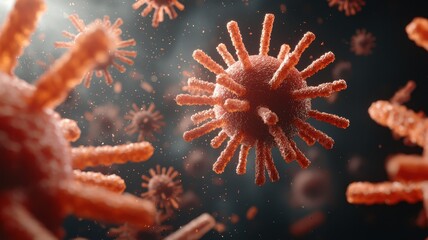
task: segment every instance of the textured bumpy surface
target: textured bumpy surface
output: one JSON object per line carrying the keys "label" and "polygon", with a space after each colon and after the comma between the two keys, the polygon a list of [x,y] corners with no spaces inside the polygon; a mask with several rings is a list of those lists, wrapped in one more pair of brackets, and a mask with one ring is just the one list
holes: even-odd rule
{"label": "textured bumpy surface", "polygon": [[413,143],[423,147],[425,146],[425,136],[427,129],[428,125],[427,119],[421,114],[415,112],[402,105],[394,104],[388,101],[380,100],[373,103],[370,107],[368,111],[371,118],[379,124],[386,127],[390,128],[392,132],[396,134],[401,137],[405,137]]}
{"label": "textured bumpy surface", "polygon": [[184,5],[182,4],[177,0],[137,0],[132,6],[132,7],[135,11],[145,4],[147,5],[141,13],[142,16],[145,17],[154,9],[154,11],[152,19],[152,27],[156,28],[157,27],[158,27],[160,22],[163,22],[164,18],[164,12],[166,12],[170,19],[175,19],[178,15],[174,8],[175,7],[181,11],[185,10],[184,9]]}
{"label": "textured bumpy surface", "polygon": [[428,51],[428,18],[418,17],[413,19],[411,23],[409,23],[406,27],[406,31],[408,35],[409,39],[413,40],[417,45],[424,48]]}
{"label": "textured bumpy surface", "polygon": [[347,199],[349,203],[358,204],[395,204],[399,202],[404,201],[410,203],[414,203],[423,200],[423,194],[422,187],[423,183],[420,182],[416,183],[386,182],[380,183],[357,182],[349,185],[346,193]]}
{"label": "textured bumpy surface", "polygon": [[338,91],[345,90],[347,86],[345,80],[337,80],[330,83],[324,83],[317,86],[307,86],[306,79],[310,77],[334,61],[334,54],[329,51],[314,61],[302,71],[298,71],[295,67],[304,51],[315,39],[315,35],[310,32],[306,33],[292,52],[287,44],[282,45],[277,58],[268,56],[271,34],[275,15],[267,14],[263,23],[259,54],[250,56],[246,49],[237,23],[233,21],[226,24],[239,61],[236,61],[223,43],[219,44],[217,49],[229,68],[225,69],[200,49],[195,50],[193,54],[194,59],[210,71],[217,75],[215,84],[194,78],[190,78],[186,89],[191,93],[205,93],[210,95],[180,94],[175,98],[178,105],[210,105],[214,108],[196,113],[190,119],[199,126],[184,133],[183,138],[187,141],[191,141],[219,128],[223,129],[211,140],[211,147],[218,148],[229,137],[229,142],[213,166],[213,170],[217,173],[222,173],[239,147],[241,146],[238,165],[236,171],[238,175],[246,173],[247,156],[251,148],[256,148],[256,185],[262,185],[265,181],[265,168],[272,182],[280,178],[272,158],[271,149],[276,145],[285,161],[290,162],[295,159],[303,169],[308,166],[310,162],[296,146],[293,138],[296,134],[310,146],[317,142],[327,149],[331,149],[334,143],[333,139],[306,122],[307,118],[312,118],[329,123],[340,128],[346,128],[350,125],[347,119],[332,114],[311,110],[311,99],[319,97],[328,97]]}
{"label": "textured bumpy surface", "polygon": [[134,143],[116,146],[84,147],[82,146],[72,149],[72,162],[73,168],[82,169],[87,167],[100,165],[104,165],[108,166],[114,163],[125,163],[129,161],[134,162],[139,162],[148,160],[153,154],[154,150],[153,146],[147,142],[141,142],[139,143]]}
{"label": "textured bumpy surface", "polygon": [[83,172],[79,170],[74,170],[73,172],[75,180],[85,184],[102,187],[110,191],[121,193],[125,190],[126,186],[124,180],[118,176],[113,174],[114,175],[107,175],[107,176],[103,174],[95,172]]}
{"label": "textured bumpy surface", "polygon": [[415,155],[397,154],[389,158],[386,164],[386,170],[392,182],[373,183],[365,182],[358,182],[350,184],[347,191],[347,198],[348,202],[356,204],[395,204],[401,201],[412,203],[423,201],[428,207],[428,158],[427,145],[426,140],[428,123],[424,113],[417,113],[408,109],[402,104],[409,101],[411,93],[416,87],[414,81],[409,81],[403,88],[399,89],[389,101],[382,100],[374,102],[370,107],[368,111],[371,118],[380,125],[390,128],[394,135],[400,137],[404,137],[406,141],[420,146],[424,148],[424,152],[423,156]]}
{"label": "textured bumpy surface", "polygon": [[[62,121],[59,116],[53,109],[64,100],[71,89],[80,83],[83,75],[97,65],[104,64],[118,39],[101,25],[91,25],[79,38],[69,52],[56,61],[50,69],[36,81],[36,85],[32,86],[14,76],[11,72],[14,68],[18,57],[34,29],[37,18],[44,6],[43,1],[25,0],[17,0],[14,8],[0,34],[0,125],[0,239],[55,239],[63,237],[62,220],[68,214],[74,214],[80,217],[86,217],[102,221],[121,223],[128,222],[139,228],[144,228],[154,223],[155,209],[153,203],[128,195],[123,195],[107,190],[103,187],[93,186],[76,181],[72,171],[72,151],[68,140],[74,139],[79,129],[70,122]],[[99,156],[123,163],[128,155],[120,153],[128,151],[110,151],[111,156]],[[146,151],[142,151],[139,157],[132,155],[136,159],[146,159],[151,156],[153,148],[149,143],[141,143]],[[19,38],[18,43],[10,39]],[[76,134],[69,134],[69,129]],[[135,149],[131,144],[130,149]]]}

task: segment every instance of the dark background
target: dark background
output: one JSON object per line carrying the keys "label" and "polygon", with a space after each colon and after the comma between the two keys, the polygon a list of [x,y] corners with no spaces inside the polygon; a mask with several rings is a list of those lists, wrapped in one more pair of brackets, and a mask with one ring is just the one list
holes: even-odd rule
{"label": "dark background", "polygon": [[[370,119],[367,110],[372,102],[381,99],[388,99],[409,80],[414,80],[418,86],[407,106],[416,111],[427,111],[426,98],[428,91],[427,52],[408,38],[404,27],[416,16],[428,17],[428,5],[426,1],[382,1],[368,0],[362,11],[355,16],[347,17],[335,7],[329,8],[327,1],[281,0],[249,0],[247,4],[239,0],[181,0],[186,8],[175,20],[166,19],[156,30],[151,27],[151,14],[144,19],[130,7],[133,1],[104,0],[66,1],[51,0],[30,46],[25,52],[16,71],[17,76],[32,82],[45,71],[38,63],[43,62],[49,64],[63,53],[64,49],[53,49],[53,42],[66,40],[60,34],[62,30],[76,32],[67,19],[67,14],[78,13],[87,23],[108,14],[114,21],[118,16],[124,19],[123,38],[135,38],[138,45],[132,49],[139,52],[134,65],[124,74],[111,70],[116,82],[122,82],[123,91],[117,94],[100,79],[94,78],[90,90],[79,85],[66,103],[57,109],[62,116],[77,120],[82,130],[82,137],[74,146],[85,145],[117,144],[136,140],[136,135],[126,135],[121,128],[112,135],[101,131],[97,134],[103,138],[89,139],[89,129],[93,128],[83,115],[106,103],[111,103],[120,107],[120,120],[129,111],[132,103],[140,105],[154,102],[165,118],[166,125],[153,143],[157,149],[155,155],[147,162],[121,165],[97,170],[122,176],[127,183],[127,191],[138,194],[142,193],[140,176],[156,165],[173,166],[181,173],[184,190],[192,190],[200,199],[200,204],[191,210],[180,210],[169,224],[175,229],[204,212],[215,213],[219,222],[224,222],[227,228],[223,234],[212,230],[204,239],[290,239],[289,226],[298,219],[319,209],[326,215],[326,221],[301,239],[422,239],[428,235],[428,230],[415,226],[415,219],[423,205],[402,203],[392,206],[365,206],[351,205],[346,202],[345,193],[347,185],[354,181],[386,181],[387,177],[384,168],[384,161],[388,155],[396,153],[421,153],[421,148],[405,146],[400,140],[394,140],[389,130],[378,125]],[[322,123],[311,122],[336,140],[333,150],[328,151],[317,145],[308,148],[301,140],[297,144],[310,156],[313,164],[308,168],[326,170],[331,180],[329,185],[332,200],[318,208],[291,205],[293,178],[300,170],[296,163],[285,164],[275,149],[274,158],[281,177],[279,182],[258,187],[254,183],[254,153],[250,154],[247,175],[238,177],[235,173],[236,155],[223,175],[217,175],[209,170],[200,177],[189,176],[183,169],[183,159],[191,150],[202,149],[209,166],[213,163],[222,149],[212,150],[209,144],[210,136],[206,136],[197,141],[186,143],[181,138],[182,131],[176,129],[183,118],[196,111],[196,107],[177,107],[174,101],[168,100],[168,96],[175,96],[184,80],[183,71],[195,72],[197,77],[213,81],[215,76],[202,68],[190,57],[194,49],[202,49],[223,65],[214,48],[223,41],[231,51],[232,47],[226,28],[226,23],[231,20],[237,20],[248,51],[252,54],[258,53],[261,26],[265,13],[274,13],[276,17],[272,35],[270,55],[276,56],[281,43],[288,43],[293,47],[307,30],[314,32],[317,38],[301,59],[297,69],[302,69],[314,59],[327,51],[333,51],[337,57],[334,63],[307,81],[310,86],[333,80],[331,72],[335,64],[340,61],[350,61],[353,69],[344,76],[349,88],[341,93],[332,105],[323,99],[314,99],[312,108],[350,118],[351,126],[346,130],[340,130]],[[67,238],[84,237],[91,239],[106,239],[105,233],[108,226],[70,217],[65,222]],[[370,56],[356,56],[349,50],[351,36],[360,28],[364,28],[376,36],[376,46]],[[260,213],[250,222],[244,217],[250,206],[256,206]],[[0,20],[3,21],[12,1],[6,0],[0,7]],[[350,172],[348,161],[353,158],[362,164],[358,171]],[[141,80],[150,83],[155,90],[152,94],[140,88]],[[241,218],[237,224],[231,224],[228,218],[235,213]],[[134,71],[142,75],[135,80],[128,75]],[[287,12],[281,13],[280,4],[285,4]],[[129,121],[123,120],[125,126]],[[220,181],[224,184],[213,184]]]}

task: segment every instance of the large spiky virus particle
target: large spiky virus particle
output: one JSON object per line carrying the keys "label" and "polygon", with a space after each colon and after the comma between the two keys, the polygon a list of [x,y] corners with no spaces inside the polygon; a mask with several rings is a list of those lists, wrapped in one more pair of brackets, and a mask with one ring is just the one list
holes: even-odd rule
{"label": "large spiky virus particle", "polygon": [[164,13],[166,12],[170,19],[175,19],[178,15],[174,8],[175,7],[181,11],[183,11],[185,7],[177,0],[137,0],[132,6],[132,7],[135,11],[145,4],[147,5],[141,13],[142,16],[145,17],[154,9],[154,11],[152,19],[152,27],[156,28],[158,27],[160,22],[163,22],[164,18]]}
{"label": "large spiky virus particle", "polygon": [[363,0],[328,0],[330,8],[331,7],[337,5],[339,11],[344,11],[346,16],[350,16],[354,15],[358,12],[362,10],[362,8],[365,4],[365,1]]}
{"label": "large spiky virus particle", "polygon": [[[96,66],[95,69],[91,70],[85,75],[84,80],[84,85],[89,88],[94,72],[97,77],[105,77],[105,82],[109,85],[113,83],[113,79],[108,69],[111,65],[119,71],[119,72],[124,73],[126,70],[125,66],[121,65],[117,61],[130,65],[134,65],[134,61],[130,58],[135,58],[138,52],[134,51],[123,50],[122,48],[124,48],[137,45],[135,39],[130,39],[126,40],[121,40],[116,42],[114,48],[110,52],[108,60],[104,63]],[[63,36],[72,40],[69,42],[55,42],[55,47],[60,48],[70,48],[75,45],[82,33],[84,33],[88,29],[86,25],[83,20],[79,18],[78,14],[73,14],[69,16],[70,21],[77,30],[79,34],[74,34],[67,31],[63,31]],[[94,23],[100,25],[108,31],[115,36],[120,39],[122,32],[120,27],[123,23],[123,19],[119,18],[112,24],[108,16],[104,16],[103,20],[97,19]]]}
{"label": "large spiky virus particle", "polygon": [[[217,50],[227,64],[227,70],[222,67],[201,50],[194,51],[193,55],[194,59],[216,75],[216,83],[212,83],[193,78],[188,79],[189,90],[194,88],[205,91],[208,95],[201,95],[181,94],[176,97],[176,102],[180,105],[209,105],[214,107],[197,113],[190,117],[195,124],[204,124],[184,133],[183,138],[187,141],[191,141],[216,129],[221,128],[219,133],[211,142],[211,147],[218,148],[229,137],[229,142],[213,166],[213,170],[217,173],[222,173],[239,146],[241,146],[238,165],[236,171],[238,175],[246,173],[247,156],[251,148],[256,148],[256,184],[261,185],[265,182],[264,168],[268,171],[271,181],[276,181],[280,178],[271,156],[271,148],[276,145],[286,162],[290,162],[295,158],[304,169],[311,163],[298,148],[293,140],[294,135],[298,135],[309,145],[318,142],[327,149],[331,149],[334,143],[333,139],[306,122],[309,117],[326,122],[341,128],[347,128],[350,122],[344,118],[311,109],[311,99],[318,97],[328,97],[333,93],[347,88],[345,80],[339,80],[314,86],[307,86],[306,79],[325,67],[334,60],[334,54],[329,52],[320,57],[303,70],[299,71],[295,68],[303,52],[315,38],[314,34],[310,32],[306,33],[291,53],[289,45],[283,44],[277,58],[268,56],[270,40],[275,15],[267,14],[264,21],[259,54],[250,56],[245,47],[237,23],[233,20],[226,25],[238,56],[237,62],[222,43],[218,45]],[[210,118],[214,120],[203,123]]]}
{"label": "large spiky virus particle", "polygon": [[147,192],[142,193],[141,196],[154,202],[157,207],[161,210],[167,212],[172,209],[177,209],[179,206],[179,198],[183,191],[182,189],[181,180],[175,178],[179,177],[179,173],[171,167],[167,168],[158,166],[157,164],[156,169],[150,169],[149,172],[150,176],[142,175],[143,182],[142,185],[143,188],[147,189]]}
{"label": "large spiky virus particle", "polygon": [[154,140],[154,133],[160,132],[162,126],[164,126],[163,117],[159,111],[155,111],[155,106],[152,102],[147,109],[145,105],[140,108],[135,104],[132,105],[133,110],[130,111],[124,118],[132,121],[124,130],[129,134],[133,134],[139,131],[138,141],[144,141],[145,139]]}
{"label": "large spiky virus particle", "polygon": [[98,25],[90,25],[69,52],[53,64],[50,69],[37,80],[35,86],[31,85],[15,76],[13,72],[18,59],[36,26],[39,17],[45,8],[44,0],[17,0],[12,11],[7,18],[0,31],[0,239],[58,239],[63,237],[62,220],[69,214],[101,221],[120,223],[130,222],[137,227],[143,229],[153,224],[155,220],[155,207],[151,202],[126,194],[119,194],[123,188],[118,177],[106,178],[99,174],[89,174],[71,170],[95,165],[147,160],[153,153],[153,147],[146,142],[121,146],[105,146],[98,148],[86,147],[72,148],[69,142],[75,139],[80,132],[73,123],[62,120],[53,109],[65,100],[70,90],[79,84],[84,74],[93,67],[108,60],[109,51],[113,49],[114,42],[118,41],[116,37]]}

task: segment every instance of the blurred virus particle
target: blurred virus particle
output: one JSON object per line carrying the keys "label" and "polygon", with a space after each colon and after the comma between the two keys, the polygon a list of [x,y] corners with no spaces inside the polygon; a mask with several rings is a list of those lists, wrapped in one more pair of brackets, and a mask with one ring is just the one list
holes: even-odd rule
{"label": "blurred virus particle", "polygon": [[423,113],[417,113],[409,109],[405,106],[398,103],[405,101],[409,97],[403,97],[403,95],[399,98],[397,94],[390,100],[397,101],[395,102],[380,100],[375,102],[370,106],[368,111],[370,116],[374,121],[383,126],[390,128],[393,133],[399,137],[405,137],[408,141],[421,147],[425,147],[426,145],[427,121],[427,119]]}
{"label": "blurred virus particle", "polygon": [[389,205],[396,204],[403,201],[410,203],[415,203],[423,200],[424,196],[423,186],[424,182],[383,182],[379,183],[361,182],[356,182],[349,185],[346,193],[348,202],[355,204],[364,204],[368,205],[377,204],[387,204]]}
{"label": "blurred virus particle", "polygon": [[[295,67],[304,51],[316,37],[312,32],[306,33],[291,53],[289,45],[282,45],[278,58],[268,56],[271,32],[275,15],[267,14],[264,21],[259,55],[249,55],[246,49],[237,23],[233,20],[226,25],[240,61],[236,61],[222,43],[216,48],[228,66],[226,70],[200,49],[195,50],[193,54],[194,59],[206,68],[217,75],[216,84],[193,78],[188,79],[188,85],[194,88],[198,88],[211,95],[203,95],[181,94],[176,97],[177,105],[209,105],[215,107],[194,114],[190,119],[196,124],[203,124],[183,134],[184,141],[190,141],[209,133],[218,128],[222,128],[219,134],[211,141],[212,148],[218,148],[229,137],[229,142],[213,166],[213,170],[218,174],[223,173],[238,147],[241,145],[239,160],[236,172],[243,175],[246,171],[247,158],[250,148],[256,148],[256,185],[263,185],[265,181],[265,167],[272,181],[278,181],[279,175],[271,156],[271,148],[276,145],[286,162],[291,162],[294,158],[304,169],[311,163],[298,148],[292,139],[297,133],[307,144],[312,145],[317,142],[327,149],[331,149],[334,143],[333,139],[306,122],[309,117],[326,122],[341,128],[347,128],[350,122],[346,119],[332,114],[311,110],[311,98],[326,97],[347,87],[345,80],[340,80],[315,86],[307,86],[306,79],[325,67],[334,60],[334,54],[330,51],[313,62],[305,69],[299,72]],[[214,120],[205,123],[209,118]]]}
{"label": "blurred virus particle", "polygon": [[[118,61],[130,65],[134,65],[134,61],[130,58],[134,58],[138,55],[136,51],[121,50],[124,48],[131,46],[135,46],[136,42],[134,39],[122,40],[120,38],[122,31],[119,27],[124,23],[120,17],[112,24],[108,16],[104,16],[103,20],[98,19],[94,21],[94,24],[100,25],[107,31],[111,34],[115,35],[120,40],[115,42],[115,46],[110,52],[108,60],[102,64],[97,65],[94,70],[90,70],[84,77],[84,85],[89,88],[93,74],[95,73],[96,77],[100,77],[104,76],[106,82],[109,86],[113,83],[113,79],[108,69],[110,66],[114,66],[119,72],[124,73],[127,69],[122,65],[116,62]],[[72,23],[77,30],[79,34],[74,34],[63,30],[63,36],[72,40],[69,42],[55,42],[55,48],[70,48],[76,44],[79,40],[80,36],[88,29],[83,20],[79,18],[78,14],[73,14],[68,17]]]}
{"label": "blurred virus particle", "polygon": [[246,215],[247,220],[254,220],[254,219],[256,216],[258,212],[258,208],[256,206],[252,206],[247,210]]}
{"label": "blurred virus particle", "polygon": [[351,69],[352,71],[352,66],[351,62],[347,61],[338,61],[334,66],[332,70],[332,75],[334,79],[343,78],[348,75],[350,75]]}
{"label": "blurred virus particle", "polygon": [[171,227],[161,225],[160,223],[155,224],[155,225],[150,227],[143,230],[141,230],[129,225],[129,224],[126,223],[118,227],[110,228],[107,233],[108,237],[109,237],[116,240],[160,240],[164,239],[163,234]]}
{"label": "blurred virus particle", "polygon": [[123,125],[123,122],[119,115],[120,111],[119,107],[110,103],[106,103],[108,104],[101,105],[94,108],[92,112],[85,112],[85,119],[89,122],[88,141],[91,144],[103,144],[106,142],[113,142],[113,140],[119,133],[122,129]]}
{"label": "blurred virus particle", "polygon": [[193,150],[184,158],[183,163],[183,167],[187,174],[193,177],[199,177],[203,176],[208,172],[209,168],[210,168],[209,163],[207,160],[208,157],[205,150],[199,149],[195,149],[197,150]]}
{"label": "blurred virus particle", "polygon": [[416,17],[406,27],[406,31],[408,35],[409,39],[413,40],[417,45],[424,48],[428,51],[428,19],[426,18],[420,17]]}
{"label": "blurred virus particle", "polygon": [[353,179],[363,179],[371,174],[367,173],[371,170],[370,169],[368,165],[367,160],[360,156],[356,155],[350,157],[347,162],[347,171],[349,176]]}
{"label": "blurred virus particle", "polygon": [[190,211],[200,207],[201,205],[201,201],[194,191],[188,190],[182,194],[180,202],[180,209]]}
{"label": "blurred virus particle", "polygon": [[392,157],[387,161],[387,171],[393,182],[372,183],[366,182],[356,182],[349,185],[347,191],[347,196],[348,202],[358,204],[395,204],[402,201],[413,203],[424,200],[425,209],[428,209],[428,189],[426,180],[428,180],[428,155],[426,146],[427,126],[427,119],[424,114],[418,113],[408,109],[401,104],[408,101],[410,93],[414,88],[414,83],[408,84],[398,91],[390,101],[377,101],[372,104],[369,109],[369,114],[372,119],[379,124],[390,128],[393,133],[400,137],[404,137],[410,142],[424,148],[424,152],[423,156],[399,154]]}
{"label": "blurred virus particle", "polygon": [[216,223],[214,218],[208,213],[204,213],[187,224],[183,226],[178,230],[172,233],[165,237],[163,236],[168,229],[162,226],[154,227],[149,228],[144,230],[139,230],[127,224],[114,228],[109,229],[108,236],[114,239],[119,240],[182,240],[186,239],[191,240],[197,240],[201,238],[209,231],[214,227]]}
{"label": "blurred virus particle", "polygon": [[167,168],[158,166],[157,164],[156,169],[150,169],[149,171],[150,177],[142,174],[143,183],[140,185],[145,189],[147,189],[147,192],[142,193],[141,197],[149,200],[155,203],[157,208],[163,210],[167,213],[171,211],[170,210],[179,208],[179,200],[181,195],[183,191],[182,189],[181,180],[175,178],[179,177],[179,173],[172,167]]}
{"label": "blurred virus particle", "polygon": [[163,22],[164,18],[164,13],[166,12],[170,19],[175,19],[178,15],[174,8],[175,7],[181,11],[183,11],[185,7],[177,0],[137,0],[132,6],[132,7],[135,11],[145,4],[147,5],[141,13],[142,16],[145,17],[154,9],[154,11],[152,19],[152,27],[157,28],[159,25],[159,23]]}
{"label": "blurred virus particle", "polygon": [[374,48],[376,44],[375,43],[376,38],[374,37],[372,33],[366,31],[368,30],[364,29],[357,29],[356,33],[351,39],[351,46],[350,50],[356,54],[354,55],[361,56],[367,56],[371,54],[373,49]]}
{"label": "blurred virus particle", "polygon": [[35,86],[31,85],[15,76],[13,70],[21,53],[27,44],[41,14],[46,7],[43,0],[17,0],[0,31],[0,157],[0,239],[57,239],[63,237],[62,221],[69,213],[84,218],[89,218],[104,222],[129,223],[143,229],[153,224],[155,216],[155,207],[151,202],[129,195],[115,193],[104,188],[83,183],[75,178],[72,170],[77,161],[83,169],[93,161],[110,164],[128,161],[140,161],[147,160],[153,154],[154,148],[147,142],[114,147],[106,146],[100,149],[88,147],[72,148],[61,127],[59,114],[52,110],[63,102],[72,88],[79,84],[84,74],[92,68],[107,61],[109,52],[114,49],[114,44],[118,39],[98,25],[91,25],[68,52],[52,65],[50,69],[37,80]]}
{"label": "blurred virus particle", "polygon": [[316,211],[300,219],[292,224],[291,225],[289,229],[291,234],[292,235],[296,237],[301,237],[311,232],[325,222],[326,218],[324,213],[320,211]]}
{"label": "blurred virus particle", "polygon": [[61,119],[60,123],[59,121],[60,128],[62,131],[65,139],[70,142],[74,142],[78,140],[80,138],[81,132],[81,131],[77,124],[74,120],[68,119]]}
{"label": "blurred virus particle", "polygon": [[163,239],[166,240],[176,240],[181,239],[196,240],[201,238],[209,231],[215,227],[216,223],[215,219],[209,214],[207,213],[203,213],[203,214],[196,218],[187,224],[181,227],[180,229]]}
{"label": "blurred virus particle", "polygon": [[411,93],[415,90],[416,86],[416,83],[413,81],[411,80],[407,82],[406,85],[397,91],[390,100],[391,103],[396,104],[403,104],[408,102],[411,98]]}
{"label": "blurred virus particle", "polygon": [[330,8],[336,5],[337,5],[339,11],[344,11],[346,16],[349,16],[356,15],[357,12],[361,11],[362,7],[365,6],[365,1],[363,0],[328,0]]}
{"label": "blurred virus particle", "polygon": [[428,181],[428,160],[426,155],[422,156],[418,155],[396,154],[389,158],[386,164],[386,168],[389,178],[396,181]]}
{"label": "blurred virus particle", "polygon": [[232,224],[236,224],[238,223],[240,219],[238,215],[236,214],[232,214],[229,218],[229,219]]}
{"label": "blurred virus particle", "polygon": [[287,9],[286,5],[282,3],[281,5],[280,3],[280,10],[282,14],[286,13]]}
{"label": "blurred virus particle", "polygon": [[293,179],[292,188],[292,200],[293,205],[301,207],[303,206],[306,208],[318,208],[324,206],[332,200],[331,183],[330,175],[326,172],[321,170],[308,170],[306,171],[299,171]]}
{"label": "blurred virus particle", "polygon": [[227,228],[225,224],[220,222],[217,222],[214,227],[214,228],[217,232],[221,234],[225,232]]}
{"label": "blurred virus particle", "polygon": [[147,109],[145,105],[140,108],[135,104],[132,105],[133,110],[130,111],[125,117],[126,120],[130,120],[131,122],[125,129],[126,132],[131,135],[139,131],[138,141],[143,141],[146,139],[153,140],[155,139],[154,134],[160,132],[162,126],[164,126],[163,117],[159,111],[155,111],[155,106],[152,102]]}

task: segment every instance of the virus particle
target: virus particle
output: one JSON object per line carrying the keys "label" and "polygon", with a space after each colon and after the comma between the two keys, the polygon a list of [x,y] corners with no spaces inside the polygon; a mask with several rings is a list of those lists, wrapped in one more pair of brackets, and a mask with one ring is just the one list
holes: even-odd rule
{"label": "virus particle", "polygon": [[201,206],[201,201],[194,191],[188,190],[182,194],[180,202],[180,209],[186,210],[188,211],[192,211]]}
{"label": "virus particle", "polygon": [[[133,39],[129,39],[127,40],[120,40],[116,42],[114,48],[110,52],[108,60],[105,63],[97,65],[94,70],[90,70],[84,77],[84,85],[89,88],[93,74],[95,74],[98,78],[104,76],[106,82],[109,86],[113,83],[113,79],[107,67],[114,66],[119,72],[124,73],[127,69],[122,65],[116,62],[118,61],[130,65],[134,65],[134,61],[130,57],[135,58],[137,54],[136,51],[121,50],[127,47],[136,45],[136,41]],[[82,33],[84,33],[88,29],[83,20],[79,18],[78,14],[73,14],[68,17],[72,23],[77,30],[79,34],[74,34],[63,30],[63,36],[72,40],[69,42],[56,42],[54,47],[61,48],[70,48],[75,45]],[[123,30],[119,29],[123,22],[121,18],[119,18],[112,24],[108,16],[104,16],[103,20],[97,19],[94,23],[103,27],[111,34],[115,35],[119,40]]]}
{"label": "virus particle", "polygon": [[209,231],[215,226],[216,222],[214,218],[209,214],[208,213],[204,213],[187,224],[186,225],[181,227],[180,229],[166,237],[165,240],[188,239],[199,239],[201,238]]}
{"label": "virus particle", "polygon": [[352,68],[351,62],[347,61],[338,61],[334,66],[332,70],[332,75],[334,79],[343,78],[351,72]]}
{"label": "virus particle", "polygon": [[286,13],[287,9],[286,5],[282,3],[281,5],[280,3],[280,10],[282,14]]}
{"label": "virus particle", "polygon": [[89,122],[89,126],[88,139],[89,144],[103,144],[106,142],[113,142],[114,137],[122,130],[123,124],[122,120],[119,115],[120,111],[119,107],[110,103],[106,103],[108,104],[101,105],[94,108],[92,112],[85,112],[85,119]]}
{"label": "virus particle", "polygon": [[323,206],[329,202],[332,197],[331,186],[331,182],[330,177],[327,172],[320,170],[310,170],[306,171],[301,171],[294,177],[292,187],[292,199],[293,205],[301,207],[303,206],[306,208],[317,208]]}
{"label": "virus particle", "polygon": [[413,40],[417,45],[424,48],[428,51],[428,18],[416,17],[406,27],[406,31],[408,35],[409,39]]}
{"label": "virus particle", "polygon": [[300,219],[292,224],[289,229],[291,234],[296,237],[300,237],[305,235],[309,233],[319,226],[323,223],[324,223],[326,218],[324,213],[320,211],[316,211]]}
{"label": "virus particle", "polygon": [[349,185],[346,193],[348,202],[355,204],[365,204],[369,205],[376,204],[386,204],[390,205],[400,203],[398,202],[404,201],[410,203],[414,203],[419,202],[423,200],[423,188],[422,190],[423,182],[386,182],[378,183],[360,182],[356,182]]}
{"label": "virus particle", "polygon": [[133,156],[132,160],[138,161],[147,160],[153,153],[153,147],[147,142],[138,144],[115,147],[107,146],[103,155],[99,155],[98,149],[80,148],[81,155],[74,155],[74,151],[61,128],[61,119],[53,109],[63,102],[72,88],[79,84],[84,74],[92,68],[107,61],[110,50],[114,49],[114,43],[119,40],[97,25],[90,25],[73,47],[57,61],[36,82],[35,86],[31,85],[15,76],[13,70],[20,55],[27,44],[41,14],[46,7],[43,0],[17,0],[11,12],[0,29],[0,111],[0,200],[0,239],[57,239],[63,237],[62,220],[69,214],[105,222],[121,223],[128,222],[142,229],[153,224],[155,216],[155,207],[151,202],[129,195],[122,195],[97,186],[86,184],[76,180],[72,170],[73,162],[80,161],[83,156],[91,159],[95,156],[102,158],[101,161],[113,163],[122,158],[122,151]]}
{"label": "virus particle", "polygon": [[357,12],[361,11],[362,7],[365,6],[365,1],[363,0],[328,0],[330,8],[336,5],[338,6],[338,10],[342,12],[343,11],[344,11],[346,16],[349,16],[356,15]]}
{"label": "virus particle", "polygon": [[131,135],[139,131],[138,141],[143,141],[146,139],[155,140],[154,133],[160,132],[162,126],[164,126],[163,117],[159,111],[155,111],[155,106],[152,102],[147,109],[144,105],[140,108],[135,104],[132,105],[133,110],[130,111],[124,118],[128,120],[131,120],[131,122],[125,129],[126,132]]}
{"label": "virus particle", "polygon": [[184,5],[182,4],[177,0],[137,0],[132,6],[132,7],[135,11],[145,4],[147,4],[147,5],[141,13],[142,16],[145,17],[154,9],[154,11],[152,21],[152,27],[156,28],[158,27],[160,22],[163,22],[164,18],[164,12],[166,12],[170,19],[175,19],[178,15],[174,8],[175,7],[181,11],[185,10],[184,9]]}
{"label": "virus particle", "polygon": [[426,145],[427,126],[427,119],[421,114],[408,109],[399,103],[406,102],[410,95],[409,84],[397,92],[391,100],[395,100],[394,102],[386,101],[377,101],[372,104],[369,109],[369,116],[376,122],[391,129],[393,133],[400,137],[405,137],[412,143],[420,146],[424,148],[424,152],[423,156],[399,154],[392,157],[387,161],[387,171],[393,181],[389,182],[374,183],[364,182],[356,182],[349,185],[346,193],[348,202],[356,204],[395,204],[402,201],[410,203],[414,203],[424,200],[425,209],[428,209],[428,187],[426,184],[428,168],[428,159]]}
{"label": "virus particle", "polygon": [[143,182],[141,185],[143,188],[147,189],[147,192],[142,193],[141,197],[149,200],[154,202],[158,209],[164,210],[167,214],[171,209],[179,209],[179,198],[183,191],[182,189],[181,180],[177,180],[176,177],[179,176],[179,173],[171,167],[167,168],[158,166],[157,164],[156,169],[150,169],[149,171],[150,177],[145,175],[142,176]]}
{"label": "virus particle", "polygon": [[111,228],[108,232],[108,236],[113,238],[117,240],[161,240],[161,239],[168,240],[189,239],[196,240],[201,238],[209,231],[215,226],[216,222],[214,218],[208,213],[204,213],[187,224],[183,226],[178,230],[165,237],[163,236],[165,231],[167,231],[169,227],[158,226],[153,227],[143,230],[139,230],[126,224],[116,228]]}
{"label": "virus particle", "polygon": [[375,42],[376,38],[374,37],[372,33],[366,31],[366,29],[357,29],[356,33],[351,39],[351,46],[350,50],[356,54],[354,55],[361,56],[367,56],[371,54],[372,53],[372,49],[376,46]]}
{"label": "virus particle", "polygon": [[209,168],[209,164],[207,160],[208,157],[205,151],[201,149],[198,149],[191,151],[186,157],[183,162],[183,166],[187,174],[194,177],[199,177],[203,176],[208,172]]}
{"label": "virus particle", "polygon": [[[194,114],[190,119],[196,124],[203,124],[183,134],[184,141],[191,141],[216,129],[223,128],[211,142],[212,148],[218,148],[229,137],[229,142],[213,166],[213,170],[218,174],[223,173],[238,147],[241,145],[239,160],[236,170],[237,174],[245,174],[247,158],[250,148],[256,148],[256,185],[262,185],[265,181],[264,169],[267,169],[271,181],[278,181],[279,175],[271,156],[271,149],[275,144],[287,163],[296,158],[301,167],[305,168],[311,163],[298,148],[292,138],[297,134],[310,145],[318,142],[327,149],[331,149],[334,143],[333,139],[306,122],[309,117],[326,122],[341,128],[347,128],[349,124],[348,120],[335,115],[321,112],[311,109],[311,98],[326,97],[347,87],[345,80],[340,80],[315,86],[307,86],[306,79],[325,67],[334,60],[334,54],[330,52],[326,53],[303,70],[299,72],[295,67],[304,51],[316,37],[312,32],[306,33],[291,53],[289,45],[283,44],[277,58],[268,56],[271,32],[275,15],[267,14],[264,21],[259,55],[249,55],[242,40],[238,24],[234,21],[228,22],[227,27],[238,56],[239,61],[235,61],[223,43],[218,45],[217,50],[228,66],[226,70],[201,50],[194,51],[193,58],[210,71],[216,74],[216,84],[193,78],[188,79],[188,85],[212,95],[203,95],[181,94],[176,97],[177,105],[210,105],[215,107]],[[205,123],[209,118],[214,120]]]}
{"label": "virus particle", "polygon": [[256,206],[252,206],[247,210],[246,215],[247,220],[254,220],[254,219],[256,216],[258,212],[258,208]]}
{"label": "virus particle", "polygon": [[416,82],[409,80],[406,85],[397,91],[394,95],[390,100],[391,103],[396,104],[403,104],[409,101],[411,97],[411,93],[415,90],[416,86]]}

